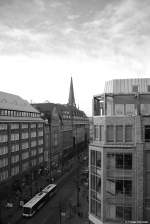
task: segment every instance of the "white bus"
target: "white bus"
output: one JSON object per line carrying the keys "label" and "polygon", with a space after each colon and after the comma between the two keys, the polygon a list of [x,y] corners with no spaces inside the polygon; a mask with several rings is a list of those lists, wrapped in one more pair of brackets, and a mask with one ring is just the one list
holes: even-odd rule
{"label": "white bus", "polygon": [[32,217],[36,212],[37,211],[46,203],[49,199],[50,198],[56,193],[56,184],[51,184],[49,185],[42,190],[42,191],[37,194],[23,206],[23,214],[21,214],[25,217]]}

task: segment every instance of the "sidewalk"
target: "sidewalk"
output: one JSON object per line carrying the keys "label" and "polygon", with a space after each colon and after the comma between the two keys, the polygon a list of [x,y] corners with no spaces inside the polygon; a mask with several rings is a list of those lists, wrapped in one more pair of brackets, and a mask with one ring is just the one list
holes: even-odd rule
{"label": "sidewalk", "polygon": [[[22,193],[21,198],[18,196],[12,196],[7,202],[6,200],[2,201],[1,213],[2,219],[2,224],[15,224],[19,218],[21,218],[22,209],[20,206],[20,202],[22,199],[23,198],[25,202],[29,200],[31,197],[31,188],[29,185],[25,185]],[[42,176],[41,176],[37,179],[39,180],[35,180],[32,185],[32,194],[33,196],[38,192],[40,191],[40,188],[42,188],[46,185],[48,184],[46,180],[46,177]],[[9,207],[6,207],[7,204],[11,206]],[[12,208],[11,205],[11,203],[12,204]],[[8,202],[9,200],[9,204]]]}
{"label": "sidewalk", "polygon": [[[2,218],[2,224],[19,224],[19,222],[22,217],[22,209],[19,205],[19,200],[18,200],[14,198],[10,201],[13,203],[13,207],[7,208],[6,207],[6,201],[4,201],[0,204],[2,204],[1,210]],[[40,178],[33,183],[32,191],[33,195],[34,195],[41,190],[40,189],[48,185],[49,184],[47,181],[47,177],[45,177],[41,176]],[[64,173],[59,179],[54,182],[58,185],[59,185],[70,175],[73,173],[76,168],[76,166],[73,166],[72,169],[72,171],[68,173],[69,172]],[[27,201],[30,200],[31,196],[30,186],[26,186],[26,188],[24,189]]]}
{"label": "sidewalk", "polygon": [[[88,189],[84,185],[80,185],[79,200],[80,205],[78,211],[76,206],[77,202],[76,190],[75,192],[69,201],[70,201],[70,205],[66,211],[66,217],[62,217],[62,224],[87,224],[89,223],[88,218]],[[71,208],[75,208],[74,210]]]}

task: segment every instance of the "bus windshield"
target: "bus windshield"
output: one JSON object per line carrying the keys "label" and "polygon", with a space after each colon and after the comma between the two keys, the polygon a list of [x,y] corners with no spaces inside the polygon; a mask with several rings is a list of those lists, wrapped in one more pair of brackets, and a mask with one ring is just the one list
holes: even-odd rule
{"label": "bus windshield", "polygon": [[26,214],[30,214],[32,210],[31,208],[25,207],[24,206],[23,213]]}

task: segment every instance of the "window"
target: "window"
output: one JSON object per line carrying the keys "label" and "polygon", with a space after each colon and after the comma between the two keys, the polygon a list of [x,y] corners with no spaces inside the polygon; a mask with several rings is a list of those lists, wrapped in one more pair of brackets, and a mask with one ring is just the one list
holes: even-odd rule
{"label": "window", "polygon": [[39,159],[39,163],[42,163],[43,161],[43,156],[40,156]]}
{"label": "window", "polygon": [[132,181],[130,180],[116,180],[116,195],[120,194],[124,194],[128,196],[131,196],[132,194]]}
{"label": "window", "polygon": [[112,97],[107,97],[107,113],[106,111],[107,115],[108,116],[112,116],[113,114],[113,102]]}
{"label": "window", "polygon": [[96,188],[96,176],[95,175],[91,175],[91,189],[95,190]]}
{"label": "window", "polygon": [[109,179],[107,180],[106,181],[106,191],[112,195],[115,195],[115,181],[110,179]]}
{"label": "window", "polygon": [[97,201],[93,198],[91,198],[91,208],[90,206],[91,210],[90,212],[94,214],[96,216],[100,218],[101,218],[101,203]]}
{"label": "window", "polygon": [[8,158],[4,158],[0,159],[0,168],[6,167],[8,164]]}
{"label": "window", "polygon": [[19,151],[19,144],[12,144],[11,147],[11,152],[14,152]]}
{"label": "window", "polygon": [[29,162],[28,161],[22,164],[22,171],[24,171],[28,169],[29,167]]}
{"label": "window", "polygon": [[132,169],[132,153],[128,153],[130,154],[125,154],[124,157],[125,157],[124,160],[124,168],[127,169]]}
{"label": "window", "polygon": [[94,140],[97,140],[98,138],[98,125],[94,125]]}
{"label": "window", "polygon": [[36,128],[36,124],[32,123],[34,124],[31,124],[31,128]]}
{"label": "window", "polygon": [[15,155],[11,157],[11,163],[15,163],[19,161],[19,155]]}
{"label": "window", "polygon": [[125,107],[126,111],[126,115],[136,115],[137,112],[136,111],[135,105],[133,104],[126,104]]}
{"label": "window", "polygon": [[11,141],[15,141],[19,140],[19,133],[13,133],[15,134],[11,134]]}
{"label": "window", "polygon": [[7,110],[0,110],[0,115],[3,116],[7,116]]}
{"label": "window", "polygon": [[97,150],[96,155],[96,166],[101,168],[101,152],[98,152]]}
{"label": "window", "polygon": [[31,156],[36,156],[37,152],[36,149],[32,149],[31,152]]}
{"label": "window", "polygon": [[116,142],[123,142],[123,126],[116,126]]}
{"label": "window", "polygon": [[133,208],[129,207],[116,206],[116,218],[120,218],[126,220],[132,220],[132,209]]}
{"label": "window", "polygon": [[14,116],[14,111],[11,110],[10,113],[11,116]]}
{"label": "window", "polygon": [[91,198],[91,213],[95,214],[96,212],[96,201],[95,200]]}
{"label": "window", "polygon": [[96,177],[96,186],[97,198],[96,196],[97,200],[99,200],[101,199],[101,177]]}
{"label": "window", "polygon": [[0,126],[0,130],[7,130],[7,124],[3,123],[1,123]]}
{"label": "window", "polygon": [[38,137],[43,136],[43,129],[42,131],[38,131],[38,136],[40,136]]}
{"label": "window", "polygon": [[25,123],[21,125],[22,129],[28,128],[28,124],[26,123]]}
{"label": "window", "polygon": [[130,180],[124,180],[124,193],[129,196],[133,195],[132,194],[132,181]]}
{"label": "window", "polygon": [[121,153],[120,154],[116,154],[116,168],[121,169],[132,169],[132,154],[130,153],[126,154],[125,152],[125,154]]}
{"label": "window", "polygon": [[132,126],[131,125],[127,125],[126,127],[125,125],[125,142],[132,142]]}
{"label": "window", "polygon": [[2,181],[8,178],[8,170],[4,170],[6,171],[1,171],[0,174],[0,181]]}
{"label": "window", "polygon": [[122,169],[123,167],[123,154],[116,154],[116,168]]}
{"label": "window", "polygon": [[11,124],[11,129],[19,129],[19,124],[15,123],[13,124]]}
{"label": "window", "polygon": [[27,159],[29,156],[29,152],[26,152],[22,153],[22,160]]}
{"label": "window", "polygon": [[38,152],[39,154],[43,153],[43,147],[39,147],[41,148],[38,148]]}
{"label": "window", "polygon": [[96,151],[92,150],[91,151],[91,165],[95,165],[96,163],[96,155],[95,157]]}
{"label": "window", "polygon": [[35,167],[37,162],[36,159],[33,159],[32,161],[31,159],[31,164],[33,168],[34,165]]}
{"label": "window", "polygon": [[42,145],[43,143],[43,139],[39,139],[41,140],[38,140],[38,145]]}
{"label": "window", "polygon": [[99,127],[99,141],[103,141],[104,137],[104,127],[105,126],[101,125]]}
{"label": "window", "polygon": [[150,126],[145,126],[145,142],[150,142]]}
{"label": "window", "polygon": [[150,92],[150,85],[147,86],[147,91]]}
{"label": "window", "polygon": [[109,142],[113,142],[114,140],[114,128],[111,124],[111,126],[107,126],[107,141]]}
{"label": "window", "polygon": [[27,131],[26,133],[22,133],[22,139],[25,139],[29,137],[29,135]]}
{"label": "window", "polygon": [[132,88],[132,92],[138,92],[138,85],[133,85]]}
{"label": "window", "polygon": [[43,126],[43,124],[41,122],[39,125],[38,123],[38,128],[42,128]]}
{"label": "window", "polygon": [[115,104],[115,115],[124,115],[124,104]]}
{"label": "window", "polygon": [[123,180],[116,180],[116,195],[119,194],[123,194]]}
{"label": "window", "polygon": [[107,169],[114,169],[115,167],[115,154],[113,153],[107,153]]}
{"label": "window", "polygon": [[96,216],[100,218],[101,218],[101,203],[96,201]]}
{"label": "window", "polygon": [[13,111],[13,116],[16,116],[17,112],[15,111]]}
{"label": "window", "polygon": [[0,147],[0,155],[4,155],[8,153],[8,146],[4,146]]}
{"label": "window", "polygon": [[31,132],[31,137],[36,137],[36,132]]}
{"label": "window", "polygon": [[123,207],[119,206],[117,206],[116,209],[116,217],[119,218],[123,218]]}
{"label": "window", "polygon": [[19,173],[19,166],[14,166],[16,167],[12,167],[11,172],[11,176],[13,176]]}
{"label": "window", "polygon": [[142,115],[150,115],[150,104],[140,104],[140,108],[141,106],[140,111]]}
{"label": "window", "polygon": [[35,141],[31,141],[31,147],[35,147],[37,144],[38,143],[34,140]]}
{"label": "window", "polygon": [[23,142],[22,145],[22,149],[26,149],[29,148],[29,143],[27,142]]}
{"label": "window", "polygon": [[8,136],[3,134],[1,135],[0,136],[0,142],[7,142],[8,140]]}

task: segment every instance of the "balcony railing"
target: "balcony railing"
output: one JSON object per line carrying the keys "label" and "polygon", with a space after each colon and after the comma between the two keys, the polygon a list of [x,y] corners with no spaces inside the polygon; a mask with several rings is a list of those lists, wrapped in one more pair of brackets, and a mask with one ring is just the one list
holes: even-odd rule
{"label": "balcony railing", "polygon": [[108,203],[114,203],[114,204],[118,203],[116,204],[120,203],[120,204],[124,203],[131,204],[135,202],[135,195],[131,193],[129,194],[123,194],[119,193],[119,194],[112,195],[109,193],[107,193],[106,198],[106,199]]}
{"label": "balcony railing", "polygon": [[133,169],[131,170],[123,169],[111,168],[107,168],[107,172],[106,170],[107,174],[107,177],[111,177],[115,178],[122,177],[127,177],[132,178],[134,174],[134,170]]}

